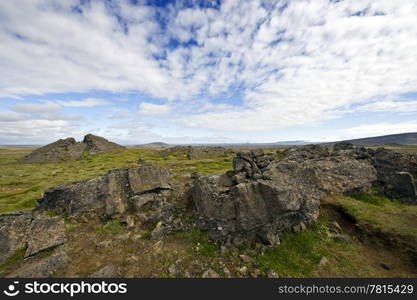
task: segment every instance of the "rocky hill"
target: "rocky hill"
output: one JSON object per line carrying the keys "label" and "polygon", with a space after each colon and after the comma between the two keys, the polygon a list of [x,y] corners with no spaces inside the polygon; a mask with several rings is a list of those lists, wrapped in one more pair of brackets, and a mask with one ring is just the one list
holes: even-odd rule
{"label": "rocky hill", "polygon": [[62,139],[37,149],[32,152],[21,159],[20,162],[25,163],[57,163],[67,161],[71,161],[80,158],[84,153],[93,154],[122,150],[125,148],[102,137],[96,136],[88,133],[84,138],[82,142],[78,142],[73,138]]}

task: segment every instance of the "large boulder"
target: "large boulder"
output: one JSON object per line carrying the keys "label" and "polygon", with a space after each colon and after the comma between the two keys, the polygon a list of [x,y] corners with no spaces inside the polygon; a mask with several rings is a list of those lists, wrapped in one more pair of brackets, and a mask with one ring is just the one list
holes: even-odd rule
{"label": "large boulder", "polygon": [[49,256],[43,257],[33,257],[27,258],[24,264],[15,270],[5,276],[9,278],[46,278],[54,276],[56,272],[66,267],[68,261],[68,257],[65,251],[56,249],[59,251],[56,251]]}
{"label": "large boulder", "polygon": [[376,170],[366,161],[360,161],[348,156],[328,156],[300,161],[288,158],[281,161],[271,161],[266,167],[260,168],[254,161],[254,157],[261,156],[253,153],[239,153],[234,162],[234,171],[222,175],[202,176],[195,176],[195,180],[192,193],[201,227],[209,231],[213,238],[226,243],[244,239],[257,240],[272,244],[280,242],[278,236],[280,232],[297,227],[303,227],[315,221],[318,217],[320,201],[326,193],[332,192],[345,193],[363,190],[368,190],[376,179]]}
{"label": "large boulder", "polygon": [[91,180],[83,181],[60,185],[49,189],[45,192],[43,198],[39,199],[36,209],[42,211],[54,211],[58,213],[66,213],[71,215],[88,214],[109,217],[116,217],[122,215],[136,207],[136,202],[140,199],[145,203],[147,198],[152,199],[165,191],[172,189],[173,180],[169,172],[164,169],[148,165],[138,167],[114,169],[102,176]]}
{"label": "large boulder", "polygon": [[373,154],[371,161],[377,171],[377,186],[380,190],[381,195],[391,198],[394,198],[410,204],[417,204],[417,192],[415,186],[415,181],[417,177],[417,156],[415,155],[403,154],[379,147]]}
{"label": "large boulder", "polygon": [[17,213],[4,214],[0,215],[0,264],[4,263],[8,257],[15,253],[16,251],[24,248],[27,244],[27,238],[30,226],[32,219],[32,214],[29,212],[15,212]]}
{"label": "large boulder", "polygon": [[32,256],[42,251],[54,248],[66,242],[66,228],[64,220],[60,217],[56,216],[54,217],[41,214],[36,214],[32,212],[17,212],[10,214],[4,214],[0,215],[0,264],[4,263],[8,258],[18,251],[25,251],[24,257]]}
{"label": "large boulder", "polygon": [[25,257],[28,257],[38,253],[38,252],[50,249],[63,244],[66,242],[66,228],[64,220],[60,216],[52,217],[48,216],[39,214],[41,215],[36,215],[32,222],[28,233],[27,246]]}

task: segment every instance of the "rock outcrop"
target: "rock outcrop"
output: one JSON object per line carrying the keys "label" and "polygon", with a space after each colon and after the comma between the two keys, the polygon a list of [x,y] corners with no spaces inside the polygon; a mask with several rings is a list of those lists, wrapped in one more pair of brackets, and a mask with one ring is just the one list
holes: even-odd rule
{"label": "rock outcrop", "polygon": [[4,263],[6,259],[17,251],[26,247],[29,229],[32,221],[32,214],[28,212],[15,212],[17,213],[5,214],[0,215],[0,264]]}
{"label": "rock outcrop", "polygon": [[86,151],[91,155],[101,153],[113,151],[119,151],[124,149],[126,148],[115,143],[111,142],[106,139],[102,137],[91,134],[87,134],[84,138],[82,143],[85,144]]}
{"label": "rock outcrop", "polygon": [[35,150],[21,159],[20,162],[25,163],[57,163],[65,161],[71,161],[77,159],[81,157],[85,150],[86,146],[85,144],[76,142],[74,138],[68,138],[66,139],[61,139],[57,141]]}
{"label": "rock outcrop", "polygon": [[334,151],[347,150],[352,150],[354,149],[354,145],[348,142],[344,141],[343,141],[334,144],[333,149]]}
{"label": "rock outcrop", "polygon": [[68,262],[68,257],[65,251],[57,249],[57,251],[49,256],[36,258],[34,257],[28,258],[26,262],[20,267],[7,275],[6,277],[13,278],[45,278],[53,276],[56,272],[65,267]]}
{"label": "rock outcrop", "polygon": [[[320,201],[326,193],[333,192],[344,193],[363,190],[368,190],[376,179],[376,172],[372,165],[365,161],[360,161],[348,156],[330,156],[326,150],[309,146],[301,153],[292,155],[281,161],[270,161],[270,157],[257,150],[250,153],[239,153],[233,162],[234,170],[225,174],[210,176],[194,176],[195,180],[192,193],[201,227],[209,231],[213,238],[225,243],[239,241],[245,239],[256,240],[271,244],[278,244],[280,232],[298,227],[302,228],[314,222],[318,216]],[[323,153],[316,158],[317,153]]]}
{"label": "rock outcrop", "polygon": [[61,216],[51,216],[51,214],[66,215],[77,218],[99,217],[104,219],[117,218],[131,228],[138,222],[146,225],[151,231],[151,238],[159,238],[175,230],[182,228],[182,223],[180,219],[183,209],[170,201],[182,190],[178,188],[174,191],[175,182],[167,170],[149,165],[144,165],[139,167],[114,169],[101,177],[90,180],[64,184],[47,190],[32,211],[0,215],[0,264],[4,262],[12,255],[18,251],[23,251],[26,262],[19,269],[9,275],[15,277],[27,276],[32,277],[48,277],[67,262],[67,258],[64,252],[54,251],[47,259],[36,254],[46,250],[54,249],[66,243],[67,235],[65,221]]}
{"label": "rock outcrop", "polygon": [[413,204],[417,204],[417,195],[415,185],[415,181],[417,177],[417,156],[415,155],[403,154],[382,148],[379,148],[372,153],[371,163],[372,163],[377,171],[378,183],[382,195],[392,198],[394,198]]}
{"label": "rock outcrop", "polygon": [[49,189],[45,192],[43,198],[39,199],[36,210],[41,211],[53,211],[59,213],[66,213],[70,215],[80,215],[85,214],[96,215],[110,218],[120,216],[130,211],[135,211],[146,203],[154,201],[158,197],[164,198],[166,193],[172,190],[173,179],[167,170],[149,165],[144,165],[139,167],[114,169],[102,176],[91,180],[83,181],[60,185]]}
{"label": "rock outcrop", "polygon": [[109,141],[104,138],[90,134],[89,134],[84,137],[83,142],[78,142],[73,138],[62,139],[37,149],[32,152],[21,159],[20,162],[25,163],[56,163],[75,160],[80,158],[85,153],[92,154],[90,155],[107,152],[123,150],[124,147]]}
{"label": "rock outcrop", "polygon": [[375,150],[359,146],[355,146],[342,142],[335,145],[334,149],[336,155],[349,155],[359,160],[366,160],[372,165],[373,165],[377,172],[377,179],[373,184],[379,191],[379,195],[390,198],[397,199],[405,203],[417,205],[417,193],[416,189],[417,167],[417,155],[399,153],[394,151],[383,148],[379,148]]}
{"label": "rock outcrop", "polygon": [[47,250],[63,244],[65,243],[66,239],[66,228],[64,220],[60,216],[52,217],[40,214],[35,217],[32,221],[28,232],[27,241],[27,249],[25,254],[25,258],[31,256],[41,251]]}
{"label": "rock outcrop", "polygon": [[17,251],[22,249],[26,249],[24,257],[32,256],[42,251],[50,249],[65,243],[66,239],[66,229],[64,221],[61,217],[55,217],[29,212],[19,212],[11,214],[4,214],[0,215],[0,264]]}

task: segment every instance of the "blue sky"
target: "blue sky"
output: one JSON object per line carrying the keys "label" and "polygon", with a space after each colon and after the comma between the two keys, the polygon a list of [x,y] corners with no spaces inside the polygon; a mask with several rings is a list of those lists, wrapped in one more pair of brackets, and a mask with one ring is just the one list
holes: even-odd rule
{"label": "blue sky", "polygon": [[417,131],[417,27],[415,23],[417,4],[415,0],[382,0],[214,1],[179,1],[15,0],[0,2],[0,144],[41,144],[71,136],[78,139],[90,132],[124,144],[137,144],[158,141],[178,143],[266,142],[289,140],[327,141]]}

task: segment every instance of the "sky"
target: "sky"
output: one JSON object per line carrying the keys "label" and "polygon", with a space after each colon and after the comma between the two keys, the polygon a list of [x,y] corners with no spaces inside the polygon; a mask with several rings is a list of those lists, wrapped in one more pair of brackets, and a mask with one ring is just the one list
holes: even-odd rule
{"label": "sky", "polygon": [[97,134],[122,144],[139,144],[153,142],[182,143],[219,143],[295,141],[329,141],[417,131],[417,0],[365,0],[188,1],[22,0],[1,0],[0,5],[0,144],[43,144],[71,136],[80,139],[87,133]]}

